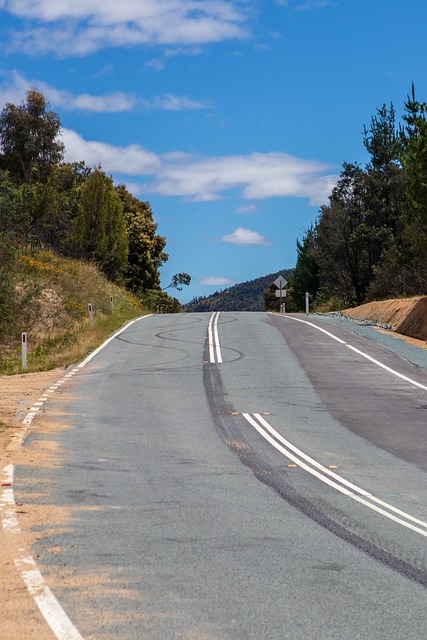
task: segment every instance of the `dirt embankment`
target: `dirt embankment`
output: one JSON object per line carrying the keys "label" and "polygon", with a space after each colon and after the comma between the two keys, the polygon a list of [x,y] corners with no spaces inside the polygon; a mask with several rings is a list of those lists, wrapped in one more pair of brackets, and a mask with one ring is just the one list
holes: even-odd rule
{"label": "dirt embankment", "polygon": [[425,343],[427,340],[427,297],[414,297],[406,299],[398,299],[369,303],[344,311],[342,315],[360,320],[367,320],[390,326],[392,331],[396,333]]}

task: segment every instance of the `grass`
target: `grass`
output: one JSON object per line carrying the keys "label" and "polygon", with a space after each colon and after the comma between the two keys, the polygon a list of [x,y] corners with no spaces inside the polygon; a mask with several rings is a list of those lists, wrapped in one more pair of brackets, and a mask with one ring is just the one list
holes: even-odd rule
{"label": "grass", "polygon": [[16,426],[11,425],[4,422],[5,421],[0,420],[0,434],[8,429],[16,428]]}
{"label": "grass", "polygon": [[[47,251],[39,251],[20,257],[15,278],[17,292],[34,291],[31,298],[27,297],[24,313],[17,314],[13,325],[5,335],[0,336],[0,375],[22,373],[21,333],[27,331],[27,372],[45,371],[58,367],[66,367],[79,361],[98,346],[114,332],[131,319],[148,314],[137,297],[107,280],[93,264],[64,258]],[[93,305],[94,322],[91,326],[88,309],[89,302]]]}

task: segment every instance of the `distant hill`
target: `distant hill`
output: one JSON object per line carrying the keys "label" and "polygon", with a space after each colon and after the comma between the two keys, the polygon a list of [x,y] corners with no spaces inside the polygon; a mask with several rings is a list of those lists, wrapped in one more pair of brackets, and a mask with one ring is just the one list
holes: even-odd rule
{"label": "distant hill", "polygon": [[264,299],[263,294],[270,285],[279,275],[283,275],[286,279],[293,274],[294,269],[283,269],[281,271],[263,276],[253,280],[238,284],[208,296],[195,298],[190,302],[182,306],[185,312],[226,311],[265,311]]}

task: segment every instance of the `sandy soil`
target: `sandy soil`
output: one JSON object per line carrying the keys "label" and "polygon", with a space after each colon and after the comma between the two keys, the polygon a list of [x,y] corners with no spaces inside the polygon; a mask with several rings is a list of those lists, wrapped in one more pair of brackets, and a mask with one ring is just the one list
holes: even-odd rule
{"label": "sandy soil", "polygon": [[343,315],[360,320],[368,320],[391,326],[391,330],[396,336],[416,345],[426,348],[427,335],[427,297],[415,297],[406,299],[390,300],[370,303],[344,311]]}
{"label": "sandy soil", "polygon": [[[6,533],[0,525],[0,595],[2,604],[0,614],[1,640],[53,640],[54,636],[41,615],[35,602],[29,593],[15,565],[15,560],[19,555],[19,547],[30,551],[32,542],[27,533],[35,523],[46,521],[47,516],[53,527],[63,515],[57,511],[48,513],[41,513],[40,507],[18,504],[16,508],[16,515],[22,526],[22,535],[11,535]],[[25,434],[25,428],[22,421],[30,408],[54,382],[61,378],[63,370],[57,369],[48,372],[0,377],[0,473],[3,474],[4,467],[9,464],[20,464],[25,460],[25,464],[41,466],[49,464],[49,452],[31,446],[30,451],[19,446],[21,439]]]}

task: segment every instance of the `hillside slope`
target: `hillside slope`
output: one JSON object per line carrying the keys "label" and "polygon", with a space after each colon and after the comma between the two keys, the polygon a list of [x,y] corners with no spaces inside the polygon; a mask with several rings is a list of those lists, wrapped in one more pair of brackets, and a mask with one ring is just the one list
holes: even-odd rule
{"label": "hillside slope", "polygon": [[[14,266],[12,284],[2,300],[0,323],[0,373],[12,374],[21,371],[21,333],[26,331],[28,356],[27,371],[37,371],[66,366],[77,361],[128,320],[145,313],[140,300],[124,289],[109,281],[94,264],[58,256],[48,251],[35,251],[19,256]],[[93,324],[90,319],[88,308],[91,303],[93,311]]]}
{"label": "hillside slope", "polygon": [[189,303],[183,305],[183,310],[187,312],[228,311],[264,311],[265,307],[263,294],[266,290],[279,275],[283,275],[286,279],[293,273],[293,269],[283,269],[281,271],[263,276],[253,280],[238,284],[224,290],[205,297],[196,298]]}

